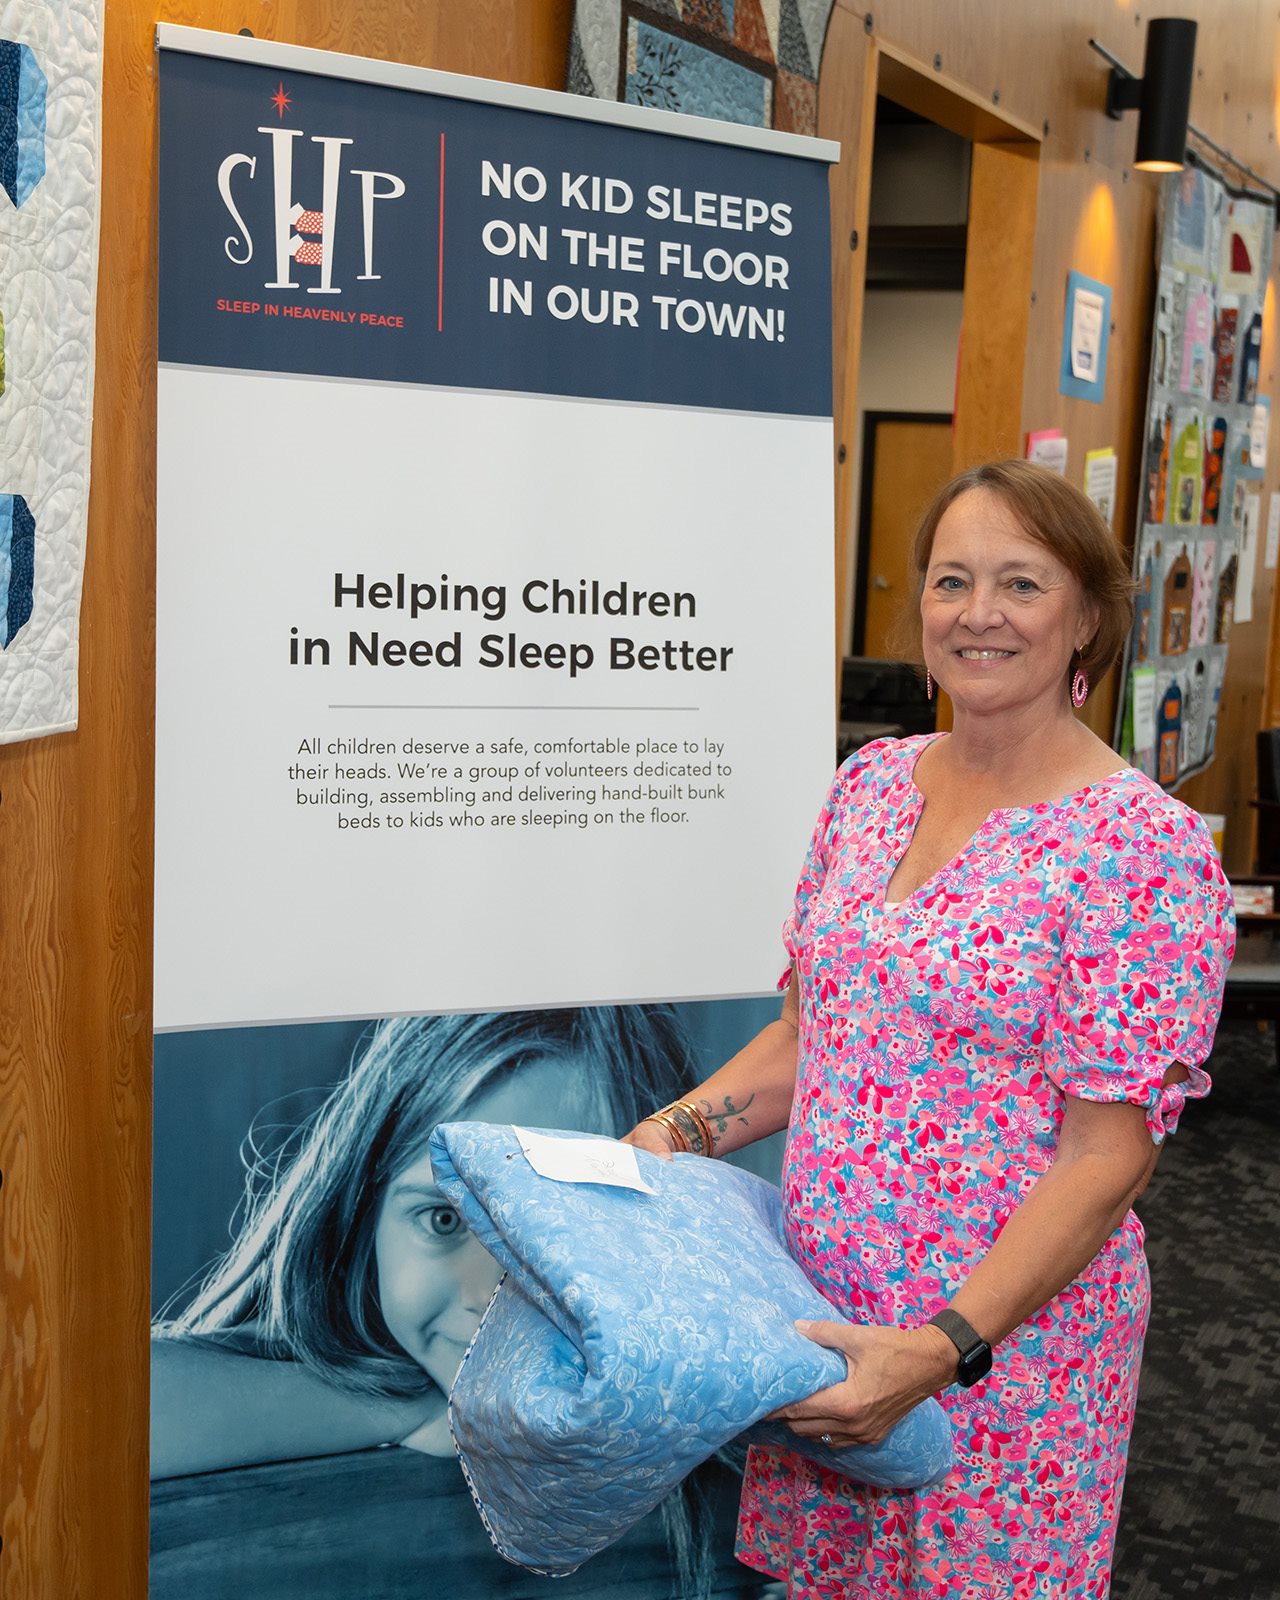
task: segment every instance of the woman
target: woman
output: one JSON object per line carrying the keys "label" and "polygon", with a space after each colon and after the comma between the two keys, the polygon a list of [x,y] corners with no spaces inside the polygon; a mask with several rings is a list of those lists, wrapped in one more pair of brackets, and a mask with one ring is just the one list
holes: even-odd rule
{"label": "woman", "polygon": [[920,1399],[936,1391],[954,1421],[958,1465],[939,1489],[914,1495],[860,1490],[786,1452],[752,1451],[739,1522],[739,1559],[787,1581],[789,1596],[1100,1600],[1105,1596],[1149,1301],[1141,1225],[1130,1209],[1187,1097],[1200,1097],[1234,934],[1230,896],[1204,824],[1098,740],[1072,713],[1117,655],[1130,624],[1132,586],[1113,535],[1089,502],[1055,473],[1018,461],[975,468],[946,486],[924,518],[914,547],[924,665],[954,703],[952,733],[870,744],[841,769],[820,817],[785,934],[791,965],[782,1017],[690,1096],[692,1107],[633,1129],[631,1141],[659,1153],[706,1142],[720,1155],[790,1122],[784,1184],[789,1246],[847,1321],[808,1324],[809,1337],[848,1356],[848,1380],[786,1411],[795,1433],[836,1443],[877,1440]]}
{"label": "woman", "polygon": [[248,1176],[245,1216],[234,1244],[178,1315],[157,1325],[152,1344],[152,1478],[160,1478],[258,1462],[334,1453],[400,1440],[433,1454],[452,1455],[446,1419],[447,1393],[499,1273],[433,1184],[425,1141],[438,1122],[458,1118],[586,1129],[629,1127],[644,1105],[671,1092],[690,1066],[690,1050],[670,1007],[610,1007],[397,1019],[378,1023],[358,1053],[347,1078],[273,1156],[257,1159]]}

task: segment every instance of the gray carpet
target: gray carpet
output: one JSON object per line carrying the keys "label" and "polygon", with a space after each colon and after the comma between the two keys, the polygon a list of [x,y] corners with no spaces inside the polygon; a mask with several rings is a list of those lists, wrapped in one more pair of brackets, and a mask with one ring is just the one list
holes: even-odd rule
{"label": "gray carpet", "polygon": [[1280,1082],[1274,1038],[1249,1022],[1223,1025],[1210,1067],[1215,1090],[1208,1100],[1189,1107],[1139,1208],[1144,1222],[1153,1283],[1153,1304],[1114,1568],[1112,1600],[1187,1600],[1229,1595],[1235,1600],[1280,1600],[1280,1198]]}

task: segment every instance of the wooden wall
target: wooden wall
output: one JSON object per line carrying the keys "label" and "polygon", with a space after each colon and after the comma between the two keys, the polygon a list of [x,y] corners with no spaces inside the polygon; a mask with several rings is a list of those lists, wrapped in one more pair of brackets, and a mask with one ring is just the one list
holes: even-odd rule
{"label": "wooden wall", "polygon": [[[81,724],[78,733],[0,749],[0,992],[4,997],[0,1044],[0,1594],[7,1600],[141,1600],[145,1587],[148,1220],[155,305],[155,20],[164,20],[554,87],[563,83],[571,0],[106,0],[102,234],[93,480],[81,637]],[[988,427],[994,445],[1009,449],[1008,395],[1022,389],[1020,427],[1062,425],[1079,464],[1087,447],[1116,444],[1126,485],[1118,525],[1132,527],[1152,282],[1152,182],[1128,171],[1134,128],[1102,117],[1105,66],[1084,44],[1092,32],[1138,69],[1143,29],[1128,0],[1059,0],[1051,7],[999,0],[883,0],[868,26],[863,7],[837,0],[822,74],[822,132],[845,141],[846,155],[834,178],[838,422],[853,417],[861,302],[861,253],[849,246],[855,227],[865,241],[874,86],[882,47],[919,64],[976,105],[989,101],[1043,134],[1024,370],[991,365]],[[1182,0],[1182,8],[1221,30],[1202,35],[1194,118],[1275,180],[1280,179],[1273,83],[1280,29],[1274,4],[1253,0]],[[1273,574],[1260,574],[1257,623],[1236,630],[1216,768],[1188,792],[1201,805],[1235,814],[1252,769],[1252,732],[1259,724]],[[1065,274],[1072,265],[1115,285],[1117,322],[1105,405],[1092,407],[1058,397],[1055,376]],[[1275,394],[1276,339],[1266,341],[1263,389]],[[850,487],[837,463],[839,502],[848,510]]]}

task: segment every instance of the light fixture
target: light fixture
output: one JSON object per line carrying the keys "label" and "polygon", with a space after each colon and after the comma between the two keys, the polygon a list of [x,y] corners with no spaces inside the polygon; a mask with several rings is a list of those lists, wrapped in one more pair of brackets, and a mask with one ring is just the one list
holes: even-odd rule
{"label": "light fixture", "polygon": [[1148,25],[1142,78],[1135,78],[1121,67],[1113,65],[1108,82],[1107,114],[1118,121],[1126,110],[1140,110],[1134,166],[1138,169],[1159,172],[1177,171],[1183,168],[1194,73],[1194,58],[1197,22],[1180,18],[1154,18]]}

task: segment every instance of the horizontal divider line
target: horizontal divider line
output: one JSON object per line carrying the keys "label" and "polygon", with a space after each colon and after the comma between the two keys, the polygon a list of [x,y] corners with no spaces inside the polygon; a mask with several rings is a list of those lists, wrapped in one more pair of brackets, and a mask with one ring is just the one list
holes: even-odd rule
{"label": "horizontal divider line", "polygon": [[409,709],[416,710],[429,710],[574,711],[642,711],[646,712],[665,711],[699,711],[700,706],[554,705],[510,705],[423,703],[330,703],[328,709],[335,710]]}

